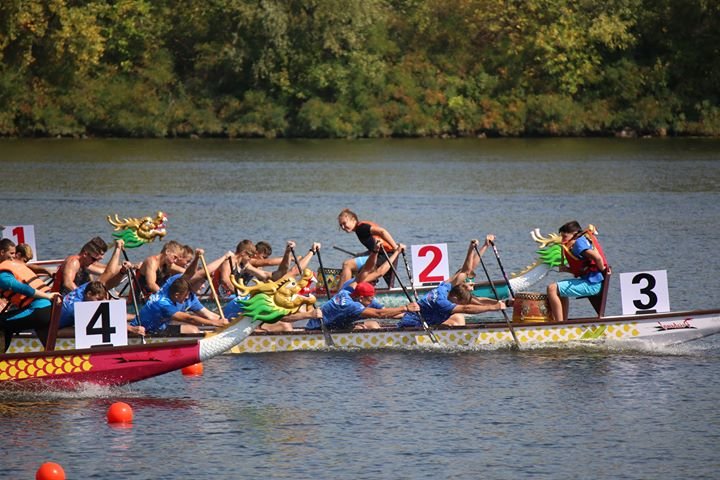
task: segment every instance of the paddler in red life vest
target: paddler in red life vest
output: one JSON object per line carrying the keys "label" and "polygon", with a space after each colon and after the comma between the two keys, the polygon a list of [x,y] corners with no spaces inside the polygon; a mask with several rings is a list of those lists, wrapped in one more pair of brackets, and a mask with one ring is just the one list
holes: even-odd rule
{"label": "paddler in red life vest", "polygon": [[547,289],[548,298],[553,318],[557,321],[568,321],[569,298],[585,297],[597,295],[601,292],[604,275],[607,271],[607,263],[602,247],[595,236],[596,230],[591,224],[584,232],[577,221],[571,221],[560,227],[558,232],[561,236],[563,257],[566,261],[568,266],[561,266],[559,271],[572,273],[575,278],[550,284]]}
{"label": "paddler in red life vest", "polygon": [[[7,302],[5,309],[0,315],[0,347],[4,353],[10,345],[12,334],[27,330],[34,330],[44,346],[47,339],[52,307],[51,299],[59,293],[50,293],[50,288],[29,268],[21,261],[11,258],[0,262],[0,294]],[[14,257],[15,249],[15,243],[8,239],[1,239],[0,244],[0,251],[6,252]]]}
{"label": "paddler in red life vest", "polygon": [[[355,232],[359,241],[364,245],[368,253],[365,255],[346,260],[343,264],[339,285],[343,285],[355,275],[362,267],[367,260],[369,253],[373,251],[377,242],[380,242],[382,247],[389,256],[393,252],[398,249],[398,246],[390,233],[384,228],[370,221],[360,221],[355,213],[348,209],[343,209],[338,216],[338,224],[342,230],[348,233]],[[386,261],[385,254],[378,257],[378,266]]]}

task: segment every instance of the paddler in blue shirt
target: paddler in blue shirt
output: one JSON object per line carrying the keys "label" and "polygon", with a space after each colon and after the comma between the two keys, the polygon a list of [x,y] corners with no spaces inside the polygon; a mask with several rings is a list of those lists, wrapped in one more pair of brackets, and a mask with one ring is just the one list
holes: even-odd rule
{"label": "paddler in blue shirt", "polygon": [[[403,306],[397,307],[384,308],[375,298],[375,287],[369,282],[358,282],[354,288],[350,287],[341,290],[326,303],[321,308],[323,320],[327,328],[333,330],[350,330],[377,329],[382,327],[377,321],[362,321],[368,318],[392,318],[407,312],[416,312],[420,309],[417,304],[413,302]],[[310,319],[306,325],[306,330],[321,330],[321,325],[319,319]]]}
{"label": "paddler in blue shirt", "polygon": [[205,325],[219,327],[226,325],[228,321],[204,307],[195,294],[192,286],[198,277],[196,273],[198,261],[204,251],[198,248],[192,261],[183,274],[177,274],[169,278],[161,290],[151,295],[148,301],[140,311],[140,321],[136,318],[131,323],[132,327],[142,325],[151,334],[176,335],[182,333],[199,333],[198,325]]}
{"label": "paddler in blue shirt", "polygon": [[[418,301],[420,314],[413,312],[407,312],[397,326],[418,328],[422,326],[422,318],[429,325],[462,326],[466,324],[465,314],[475,314],[506,309],[505,302],[492,299],[475,297],[472,294],[474,273],[473,272],[474,267],[480,261],[475,250],[478,240],[472,240],[465,260],[462,267],[450,278],[428,293]],[[488,235],[479,253],[483,254],[491,241],[495,241],[493,235]]]}

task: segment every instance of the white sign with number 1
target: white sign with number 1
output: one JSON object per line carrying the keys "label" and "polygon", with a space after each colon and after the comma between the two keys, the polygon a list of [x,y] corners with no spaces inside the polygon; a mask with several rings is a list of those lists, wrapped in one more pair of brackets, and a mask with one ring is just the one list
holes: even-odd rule
{"label": "white sign with number 1", "polygon": [[78,302],[74,304],[75,316],[75,340],[76,348],[88,348],[98,346],[123,346],[128,344],[126,304],[125,300],[111,300],[109,301],[98,301]]}
{"label": "white sign with number 1", "polygon": [[664,269],[658,271],[620,273],[620,282],[623,314],[628,315],[648,313],[670,312],[667,277],[667,273]]}
{"label": "white sign with number 1", "polygon": [[35,234],[33,225],[16,225],[12,226],[5,226],[2,231],[2,238],[7,238],[13,240],[16,245],[23,244],[28,244],[32,248],[34,255],[34,260],[39,259],[35,242]]}

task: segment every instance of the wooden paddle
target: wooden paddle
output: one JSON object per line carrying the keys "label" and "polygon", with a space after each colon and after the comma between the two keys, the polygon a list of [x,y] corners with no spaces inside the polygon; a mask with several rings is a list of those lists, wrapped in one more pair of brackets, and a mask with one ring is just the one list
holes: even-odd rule
{"label": "wooden paddle", "polygon": [[[324,269],[323,263],[321,258],[320,249],[318,248],[315,252],[317,256],[320,269],[326,294],[328,301],[331,301],[331,296]],[[334,347],[335,345],[330,333],[327,328],[322,317],[320,317],[321,329],[325,339],[326,345]]]}
{"label": "wooden paddle", "polygon": [[205,260],[204,255],[200,254],[199,257],[201,262],[207,279],[209,283],[212,294],[215,302],[218,308],[218,312],[221,319],[225,320],[223,310],[218,297],[217,293],[213,284],[212,279]]}
{"label": "wooden paddle", "polygon": [[[475,250],[480,260],[481,265],[483,269],[496,299],[500,302],[500,298],[496,288],[485,265],[480,252],[478,248],[477,244],[473,244]],[[506,309],[501,310],[504,317],[509,330],[515,343],[516,348],[520,350],[520,344],[510,320],[505,310]]]}
{"label": "wooden paddle", "polygon": [[[417,294],[413,285],[413,292],[415,296],[414,301],[410,296],[408,291],[400,279],[395,268],[390,259],[387,253],[384,248],[380,246],[380,250],[385,257],[388,263],[393,274],[400,285],[405,294],[409,302],[417,302]],[[427,323],[424,319],[420,311],[417,311],[418,315],[420,318],[422,326],[425,332],[430,338],[433,344],[438,344],[439,342],[437,338],[432,331]],[[405,258],[403,250],[403,258]],[[407,261],[406,266],[407,268]],[[408,269],[409,272],[409,266]]]}

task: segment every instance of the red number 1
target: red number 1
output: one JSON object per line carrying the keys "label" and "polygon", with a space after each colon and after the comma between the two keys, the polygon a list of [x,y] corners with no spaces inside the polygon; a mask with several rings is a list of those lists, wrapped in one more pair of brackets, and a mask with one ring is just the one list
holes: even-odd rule
{"label": "red number 1", "polygon": [[427,245],[421,247],[418,251],[418,257],[424,257],[432,253],[432,258],[426,267],[419,275],[419,280],[421,283],[432,282],[442,282],[444,279],[442,275],[431,275],[433,271],[440,263],[442,259],[442,250],[436,246],[431,245]]}
{"label": "red number 1", "polygon": [[25,243],[24,230],[25,229],[21,226],[17,226],[19,227],[15,227],[12,231],[12,234],[16,237],[17,241],[17,244],[21,244]]}

